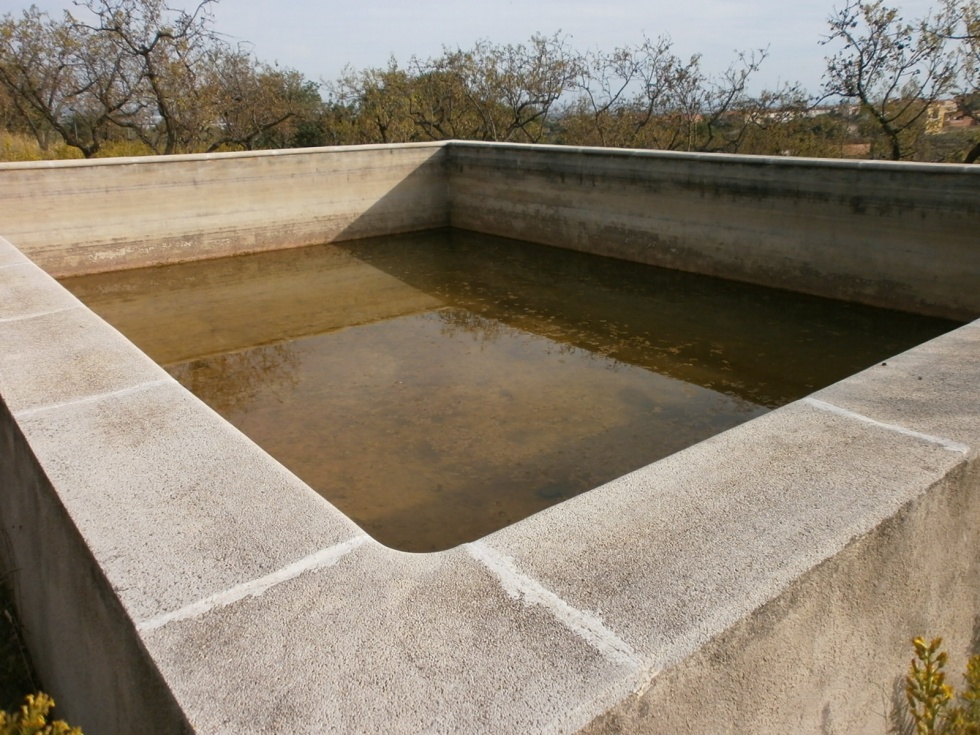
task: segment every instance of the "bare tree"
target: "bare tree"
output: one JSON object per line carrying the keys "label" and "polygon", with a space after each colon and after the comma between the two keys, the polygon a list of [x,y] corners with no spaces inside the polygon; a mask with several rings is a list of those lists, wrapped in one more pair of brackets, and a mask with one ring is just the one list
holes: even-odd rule
{"label": "bare tree", "polygon": [[550,118],[560,97],[571,89],[577,71],[578,57],[559,33],[552,36],[533,36],[527,44],[497,45],[482,39],[470,49],[444,49],[441,56],[423,60],[413,56],[406,68],[401,68],[393,58],[386,69],[372,69],[356,73],[348,69],[331,91],[334,98],[357,115],[369,140],[384,142],[457,138],[505,141],[539,142],[548,134]]}
{"label": "bare tree", "polygon": [[423,138],[435,140],[456,139],[478,139],[486,138],[480,107],[473,105],[472,91],[468,88],[468,79],[473,62],[470,52],[456,51],[446,51],[439,58],[422,60],[414,57],[409,62],[410,83],[407,98],[409,115]]}
{"label": "bare tree", "polygon": [[[961,3],[956,0],[943,0],[943,12],[938,16],[951,19],[955,25],[935,28],[937,34],[948,34],[948,39],[958,44],[957,48],[959,72],[956,83],[956,100],[959,110],[971,118],[976,125],[980,125],[980,2],[973,0]],[[980,139],[976,139],[964,157],[964,162],[973,163],[980,160]]]}
{"label": "bare tree", "polygon": [[[89,158],[99,152],[108,138],[125,136],[138,138],[156,153],[218,149],[224,147],[251,149],[273,142],[275,134],[302,111],[310,118],[320,113],[320,94],[296,71],[259,63],[245,48],[232,49],[212,32],[208,5],[216,0],[203,0],[192,13],[170,8],[161,0],[88,0],[79,6],[88,16],[80,19],[68,13],[58,22],[33,7],[19,18],[5,16],[0,23],[0,86],[21,123],[29,127],[43,148],[54,131]],[[288,140],[280,135],[275,141],[282,143]]]}
{"label": "bare tree", "polygon": [[204,80],[212,122],[209,151],[227,147],[249,150],[262,147],[273,131],[320,102],[315,86],[311,89],[301,75],[296,71],[258,62],[248,50],[217,47],[211,53]]}
{"label": "bare tree", "polygon": [[[960,92],[960,105],[972,118],[976,124],[980,126],[980,2],[971,2],[963,7],[964,19],[964,32],[961,39],[963,43],[961,50],[964,60],[964,77]],[[967,163],[974,163],[980,160],[980,139],[977,139],[963,160]]]}
{"label": "bare tree", "polygon": [[527,142],[538,142],[547,129],[547,121],[553,107],[562,94],[571,89],[578,72],[579,58],[568,46],[567,40],[558,33],[549,37],[534,35],[527,45],[492,45],[485,41],[479,42],[472,51],[466,79],[471,101],[478,110],[485,123],[485,138],[495,140],[517,140]]}
{"label": "bare tree", "polygon": [[578,67],[576,86],[579,96],[566,110],[565,119],[566,134],[571,136],[570,142],[619,147],[639,147],[643,146],[642,133],[651,120],[667,107],[663,101],[667,91],[665,80],[679,67],[679,60],[671,52],[671,40],[665,36],[652,41],[647,38],[637,47],[626,46],[614,49],[611,53],[596,51],[587,53]]}
{"label": "bare tree", "polygon": [[668,86],[666,119],[672,140],[671,147],[676,146],[680,134],[684,149],[711,152],[737,152],[751,124],[758,103],[746,93],[749,82],[769,53],[766,49],[753,52],[738,52],[736,60],[720,75],[710,76],[703,73],[700,66],[700,56],[695,56],[685,65],[676,67],[676,72],[667,79]]}
{"label": "bare tree", "polygon": [[77,27],[98,35],[107,44],[106,55],[118,59],[121,67],[132,69],[130,81],[134,86],[131,103],[125,115],[115,117],[116,124],[132,131],[155,152],[169,154],[201,146],[211,122],[206,115],[207,105],[203,104],[201,75],[217,42],[209,7],[217,0],[203,0],[190,12],[169,7],[164,0],[86,0],[79,5],[91,13],[93,19],[74,23]]}
{"label": "bare tree", "polygon": [[787,155],[817,157],[831,157],[840,156],[846,143],[850,138],[850,122],[845,108],[820,107],[799,84],[785,84],[774,90],[765,90],[745,104],[739,111],[745,126],[739,148],[742,153],[769,155]]}
{"label": "bare tree", "polygon": [[610,54],[595,52],[587,54],[579,69],[577,84],[580,94],[565,110],[563,139],[567,142],[596,144],[606,146],[652,148],[668,150],[737,151],[752,121],[748,110],[755,104],[747,92],[749,81],[766,57],[768,52],[742,53],[721,75],[709,75],[702,70],[700,54],[685,60],[675,54],[668,36],[653,40],[646,38],[638,46],[617,48]]}
{"label": "bare tree", "polygon": [[886,138],[890,158],[897,160],[909,157],[913,151],[915,139],[929,105],[951,91],[957,72],[956,56],[948,47],[948,39],[958,19],[948,11],[959,12],[951,3],[932,17],[910,23],[905,22],[897,9],[885,7],[881,0],[869,3],[849,0],[848,4],[829,17],[830,33],[822,43],[830,45],[844,44],[834,55],[828,58],[823,87],[825,94],[856,101]]}
{"label": "bare tree", "polygon": [[399,67],[397,62],[392,56],[387,67],[357,71],[348,67],[340,78],[329,90],[332,98],[349,111],[352,142],[365,143],[382,143],[405,142],[414,140],[415,127],[410,115],[410,99],[412,78],[408,71]]}
{"label": "bare tree", "polygon": [[445,49],[440,57],[424,60],[413,58],[410,64],[409,114],[424,137],[438,139],[453,137],[502,141],[539,142],[548,131],[549,119],[559,98],[572,88],[579,59],[559,33],[552,36],[534,35],[527,44],[497,45],[485,40],[478,41],[471,50]]}
{"label": "bare tree", "polygon": [[128,70],[120,59],[107,51],[102,39],[76,25],[71,15],[67,13],[63,21],[56,21],[33,6],[17,18],[7,14],[0,22],[0,82],[23,124],[31,130],[42,149],[47,149],[52,131],[60,135],[67,145],[78,148],[86,158],[95,155],[109,136],[114,125],[114,118],[132,102]]}

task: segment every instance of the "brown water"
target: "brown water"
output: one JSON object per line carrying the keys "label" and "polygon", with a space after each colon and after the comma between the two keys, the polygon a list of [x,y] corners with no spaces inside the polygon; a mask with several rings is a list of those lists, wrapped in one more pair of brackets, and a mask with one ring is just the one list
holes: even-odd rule
{"label": "brown water", "polygon": [[956,326],[951,323],[462,232],[440,231],[65,280],[64,284],[170,371],[176,378],[383,543],[408,551],[436,551],[472,540],[782,405]]}

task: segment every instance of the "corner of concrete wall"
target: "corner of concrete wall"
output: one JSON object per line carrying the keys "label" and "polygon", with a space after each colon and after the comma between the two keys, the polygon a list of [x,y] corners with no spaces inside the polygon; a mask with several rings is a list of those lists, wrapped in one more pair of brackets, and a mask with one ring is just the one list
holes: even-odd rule
{"label": "corner of concrete wall", "polygon": [[[805,456],[791,449],[797,440],[790,435],[783,456],[801,487],[820,487],[834,472],[846,472],[839,509],[822,524],[808,523],[798,543],[819,545],[823,533],[846,529],[843,547],[791,581],[784,591],[706,642],[688,658],[658,672],[585,728],[583,733],[782,733],[786,732],[885,733],[909,718],[903,688],[915,636],[942,637],[950,654],[949,682],[957,684],[969,656],[980,652],[980,444],[980,396],[973,388],[980,345],[980,322],[975,322],[863,371],[794,405],[814,408],[838,422],[838,440],[849,449],[814,473],[806,466],[821,452],[813,447]],[[869,511],[873,485],[878,484],[891,509],[863,530],[852,525]],[[846,433],[848,423],[893,439],[868,451]],[[943,464],[909,484],[906,479],[944,456]],[[780,522],[790,528],[800,516],[787,506]],[[891,455],[900,443],[921,454],[918,461],[901,452]],[[754,532],[746,528],[746,544]]]}
{"label": "corner of concrete wall", "polygon": [[904,690],[914,636],[941,637],[950,656],[948,682],[958,686],[969,656],[980,652],[980,558],[980,504],[975,502],[980,483],[976,460],[952,473],[867,534],[854,539],[845,549],[794,581],[785,592],[706,643],[679,664],[655,675],[580,731],[584,735],[739,733],[892,733],[910,721]]}
{"label": "corner of concrete wall", "polygon": [[0,504],[3,557],[0,562],[11,585],[23,632],[46,691],[53,696],[63,717],[88,733],[189,733],[193,731],[168,686],[146,652],[133,623],[104,576],[87,543],[73,523],[6,405],[0,400]]}

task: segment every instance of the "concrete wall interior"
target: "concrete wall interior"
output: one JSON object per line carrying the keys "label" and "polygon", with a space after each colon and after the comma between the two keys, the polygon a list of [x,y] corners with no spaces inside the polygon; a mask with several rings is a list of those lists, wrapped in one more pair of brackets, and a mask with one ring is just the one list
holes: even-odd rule
{"label": "concrete wall interior", "polygon": [[977,252],[980,211],[980,168],[966,166],[847,161],[570,148],[558,146],[509,146],[474,143],[449,147],[450,215],[452,226],[667,267],[902,310],[961,319],[980,316],[980,268]]}
{"label": "concrete wall interior", "polygon": [[0,164],[0,233],[55,277],[448,226],[907,311],[965,320],[980,316],[980,264],[977,257],[977,223],[980,218],[980,168],[943,164],[907,164],[456,142],[400,145],[84,161]]}
{"label": "concrete wall interior", "polygon": [[[980,469],[979,321],[965,326],[810,396],[484,538],[443,553],[416,555],[385,549],[187,391],[50,277],[449,224],[680,267],[814,290],[824,281],[838,294],[878,302],[889,292],[907,308],[974,319],[980,312],[980,259],[975,238],[980,171],[962,167],[816,162],[452,143],[85,163],[0,165],[0,261],[0,547],[42,676],[68,717],[90,733],[168,732],[887,733],[914,635],[944,635],[955,663],[964,661],[980,623]],[[694,253],[694,233],[715,233]]]}
{"label": "concrete wall interior", "polygon": [[219,154],[110,159],[95,163],[80,161],[0,164],[0,218],[2,234],[55,277],[241,254],[250,252],[440,227],[448,224],[443,146],[435,144],[271,151],[260,154]]}

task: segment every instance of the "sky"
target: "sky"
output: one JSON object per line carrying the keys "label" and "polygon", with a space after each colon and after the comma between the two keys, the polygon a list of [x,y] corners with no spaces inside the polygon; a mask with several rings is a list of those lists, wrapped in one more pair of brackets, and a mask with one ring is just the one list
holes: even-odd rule
{"label": "sky", "polygon": [[[550,35],[561,31],[577,51],[597,49],[610,52],[614,47],[641,42],[644,34],[652,38],[668,34],[679,57],[701,52],[703,70],[720,74],[736,57],[735,52],[769,48],[769,54],[753,84],[755,91],[797,81],[812,93],[818,93],[829,47],[819,45],[827,30],[827,17],[845,0],[482,0],[415,0],[221,0],[214,7],[215,29],[232,42],[249,42],[260,60],[296,69],[316,82],[337,80],[346,64],[358,69],[385,66],[392,55],[403,65],[412,55],[424,58],[440,55],[443,46],[468,48],[481,38],[501,44],[526,42],[535,32]],[[924,16],[933,3],[928,0],[891,0],[885,4],[900,7],[907,19]],[[70,0],[33,0],[38,7],[54,14],[72,6]],[[30,4],[16,0],[3,0],[2,5],[16,12]],[[171,0],[175,6],[189,8],[191,0]]]}

